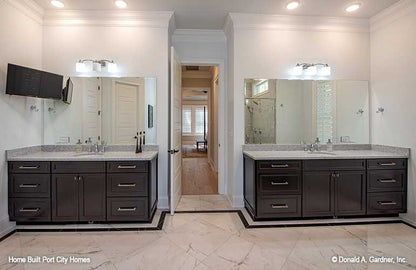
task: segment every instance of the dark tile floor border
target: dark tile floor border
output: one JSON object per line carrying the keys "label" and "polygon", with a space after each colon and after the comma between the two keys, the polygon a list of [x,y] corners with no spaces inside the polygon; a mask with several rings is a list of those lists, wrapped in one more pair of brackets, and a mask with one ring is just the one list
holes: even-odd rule
{"label": "dark tile floor border", "polygon": [[[175,211],[176,214],[190,214],[194,213],[197,214],[208,213],[236,213],[239,217],[241,221],[246,229],[267,228],[279,228],[302,227],[336,226],[357,225],[387,224],[394,224],[401,223],[406,225],[416,230],[416,226],[410,223],[403,220],[370,221],[338,222],[340,223],[320,223],[298,224],[287,224],[265,225],[250,225],[246,218],[241,210],[197,210],[195,211]],[[99,231],[103,232],[124,231],[162,231],[166,216],[171,211],[162,211],[159,219],[157,227],[133,228],[89,228],[81,229],[83,228],[73,229],[16,229],[10,232],[4,236],[0,238],[0,242],[6,239],[12,235],[17,232],[86,232]]]}

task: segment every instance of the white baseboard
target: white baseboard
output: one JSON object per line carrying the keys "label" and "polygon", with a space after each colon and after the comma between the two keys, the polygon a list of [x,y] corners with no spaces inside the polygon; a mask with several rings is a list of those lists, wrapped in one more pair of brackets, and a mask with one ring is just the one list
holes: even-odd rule
{"label": "white baseboard", "polygon": [[416,222],[413,220],[408,219],[405,217],[401,217],[402,220],[407,223],[411,225],[416,227]]}
{"label": "white baseboard", "polygon": [[243,208],[244,206],[244,201],[243,196],[233,196],[232,206],[235,208]]}
{"label": "white baseboard", "polygon": [[163,196],[165,197],[159,197],[158,200],[158,209],[163,210],[169,210],[169,201],[167,196]]}
{"label": "white baseboard", "polygon": [[10,222],[8,216],[4,217],[3,216],[1,220],[0,221],[0,238],[1,238],[6,235],[15,230],[16,226],[16,223],[14,222]]}

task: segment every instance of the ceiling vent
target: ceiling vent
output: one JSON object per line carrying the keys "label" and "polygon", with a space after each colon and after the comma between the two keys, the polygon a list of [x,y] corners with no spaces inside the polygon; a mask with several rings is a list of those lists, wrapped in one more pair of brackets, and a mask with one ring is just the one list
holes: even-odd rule
{"label": "ceiling vent", "polygon": [[199,66],[186,66],[186,70],[189,71],[199,71]]}

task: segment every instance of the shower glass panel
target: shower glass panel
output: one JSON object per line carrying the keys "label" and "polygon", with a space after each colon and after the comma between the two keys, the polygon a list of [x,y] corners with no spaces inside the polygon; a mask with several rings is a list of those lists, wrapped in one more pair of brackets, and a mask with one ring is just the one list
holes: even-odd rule
{"label": "shower glass panel", "polygon": [[276,80],[264,80],[261,79],[257,80],[246,80],[245,87],[245,97],[246,95],[245,104],[245,141],[249,144],[272,144],[276,143]]}

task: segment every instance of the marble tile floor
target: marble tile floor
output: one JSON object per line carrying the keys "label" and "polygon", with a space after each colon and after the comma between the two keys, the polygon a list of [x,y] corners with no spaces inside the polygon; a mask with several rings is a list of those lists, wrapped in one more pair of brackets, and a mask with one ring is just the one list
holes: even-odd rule
{"label": "marble tile floor", "polygon": [[[0,269],[71,269],[168,270],[216,270],[239,269],[243,270],[276,269],[416,269],[416,230],[404,224],[386,224],[279,228],[245,229],[236,213],[181,213],[174,216],[167,215],[163,230],[159,231],[117,232],[24,232],[16,233],[0,243]],[[83,264],[48,264],[44,263],[22,264],[8,263],[9,256],[19,257],[34,256],[45,256],[51,258],[66,257],[88,257],[92,262]],[[406,261],[402,263],[390,264],[355,263],[343,264],[330,262],[333,256],[342,256],[346,257],[361,256],[368,260],[372,256],[403,257]]]}
{"label": "marble tile floor", "polygon": [[198,211],[221,210],[237,210],[233,208],[227,198],[223,195],[182,195],[177,208],[176,211]]}

